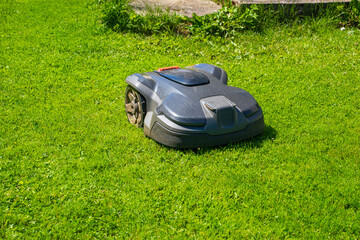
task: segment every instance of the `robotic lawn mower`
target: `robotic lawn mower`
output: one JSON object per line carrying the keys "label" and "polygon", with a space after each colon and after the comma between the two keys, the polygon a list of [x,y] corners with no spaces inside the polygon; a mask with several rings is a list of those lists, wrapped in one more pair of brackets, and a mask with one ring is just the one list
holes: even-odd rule
{"label": "robotic lawn mower", "polygon": [[125,80],[129,85],[126,90],[125,97],[125,108],[129,122],[138,127],[143,127],[146,135],[160,143],[168,146],[180,148],[192,148],[205,147],[225,144],[242,140],[261,134],[264,130],[264,121],[262,109],[251,95],[243,89],[227,86],[227,75],[224,70],[216,66],[208,64],[198,64],[193,66],[182,69],[175,67],[161,68],[156,71],[131,75]]}

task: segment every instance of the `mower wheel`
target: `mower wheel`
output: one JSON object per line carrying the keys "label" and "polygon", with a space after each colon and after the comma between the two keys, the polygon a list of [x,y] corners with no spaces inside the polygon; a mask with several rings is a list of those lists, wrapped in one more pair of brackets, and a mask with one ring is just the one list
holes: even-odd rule
{"label": "mower wheel", "polygon": [[125,108],[129,122],[139,128],[143,127],[144,118],[146,113],[145,110],[145,98],[136,90],[132,87],[131,86],[127,86],[125,94]]}

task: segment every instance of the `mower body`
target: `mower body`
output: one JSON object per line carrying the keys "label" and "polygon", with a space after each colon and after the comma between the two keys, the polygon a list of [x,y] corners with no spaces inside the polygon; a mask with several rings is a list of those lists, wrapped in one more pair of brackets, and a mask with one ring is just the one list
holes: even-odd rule
{"label": "mower body", "polygon": [[224,70],[216,66],[208,64],[199,64],[183,69],[176,67],[164,68],[152,72],[132,74],[125,81],[144,98],[144,109],[143,126],[145,135],[164,145],[181,148],[194,148],[221,145],[246,139],[261,134],[264,130],[264,119],[262,110],[255,99],[245,90],[227,85],[227,75]]}

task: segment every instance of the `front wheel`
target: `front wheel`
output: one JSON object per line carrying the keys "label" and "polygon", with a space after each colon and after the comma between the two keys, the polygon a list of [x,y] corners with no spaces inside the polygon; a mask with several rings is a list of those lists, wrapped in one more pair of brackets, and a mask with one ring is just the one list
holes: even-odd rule
{"label": "front wheel", "polygon": [[145,98],[136,90],[132,87],[131,86],[127,86],[125,94],[125,108],[129,122],[137,127],[143,127],[144,117],[146,112],[145,111]]}

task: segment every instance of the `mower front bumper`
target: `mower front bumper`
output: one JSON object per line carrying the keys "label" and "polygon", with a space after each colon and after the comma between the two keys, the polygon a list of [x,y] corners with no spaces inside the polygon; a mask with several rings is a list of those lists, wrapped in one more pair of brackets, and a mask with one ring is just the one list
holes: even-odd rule
{"label": "mower front bumper", "polygon": [[264,131],[265,126],[263,116],[258,120],[248,125],[242,130],[225,134],[216,135],[212,135],[205,133],[180,133],[170,130],[157,122],[154,125],[151,130],[151,138],[162,144],[172,147],[181,148],[190,148],[209,147],[217,145],[222,145],[227,144],[231,142],[236,142],[250,138],[260,134]]}

